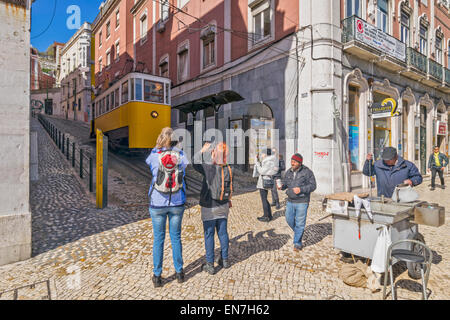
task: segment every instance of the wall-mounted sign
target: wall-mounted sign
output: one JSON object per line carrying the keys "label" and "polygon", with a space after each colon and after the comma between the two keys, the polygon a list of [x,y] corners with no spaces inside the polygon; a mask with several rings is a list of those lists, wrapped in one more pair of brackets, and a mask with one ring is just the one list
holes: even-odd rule
{"label": "wall-mounted sign", "polygon": [[371,108],[372,118],[374,119],[379,118],[383,118],[396,116],[400,116],[400,113],[398,109],[398,104],[396,100],[392,98],[386,98],[380,103],[374,103]]}
{"label": "wall-mounted sign", "polygon": [[442,121],[437,121],[437,134],[440,135],[447,135],[447,123]]}
{"label": "wall-mounted sign", "polygon": [[363,19],[355,18],[355,36],[356,40],[364,43],[380,51],[396,58],[402,61],[406,61],[406,47],[404,43],[391,36],[379,29],[374,26],[367,23]]}

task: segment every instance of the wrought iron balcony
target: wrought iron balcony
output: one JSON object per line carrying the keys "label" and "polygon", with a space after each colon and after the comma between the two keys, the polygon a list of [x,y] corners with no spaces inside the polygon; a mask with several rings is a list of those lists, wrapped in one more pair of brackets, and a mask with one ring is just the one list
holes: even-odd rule
{"label": "wrought iron balcony", "polygon": [[446,68],[444,68],[445,72],[445,81],[450,87],[450,69]]}
{"label": "wrought iron balcony", "polygon": [[414,49],[410,47],[408,47],[406,53],[406,59],[408,67],[413,67],[423,72],[423,73],[427,73],[428,71],[427,57]]}
{"label": "wrought iron balcony", "polygon": [[431,59],[428,59],[429,69],[429,74],[435,78],[440,80],[441,82],[443,78],[443,69],[442,65],[438,63]]}
{"label": "wrought iron balcony", "polygon": [[344,44],[355,39],[355,16],[354,16],[346,18],[342,21],[342,25],[343,27],[341,39]]}

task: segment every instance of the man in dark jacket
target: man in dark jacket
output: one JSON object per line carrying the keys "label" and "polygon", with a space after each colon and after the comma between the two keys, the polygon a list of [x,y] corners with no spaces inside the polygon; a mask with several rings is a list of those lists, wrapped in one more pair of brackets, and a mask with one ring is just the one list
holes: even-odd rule
{"label": "man in dark jacket", "polygon": [[433,151],[435,152],[429,156],[428,167],[429,172],[431,170],[432,177],[431,178],[431,191],[435,190],[435,185],[436,173],[440,174],[439,175],[440,180],[442,189],[445,189],[445,185],[443,173],[445,168],[448,164],[449,162],[447,157],[445,154],[441,153],[438,146],[435,146]]}
{"label": "man in dark jacket", "polygon": [[396,186],[400,184],[407,184],[414,186],[421,184],[423,179],[415,164],[398,156],[396,148],[391,147],[385,147],[382,153],[382,160],[377,160],[374,164],[372,163],[373,155],[368,153],[363,170],[363,174],[367,176],[376,176],[378,197],[379,196],[383,195],[391,199]]}
{"label": "man in dark jacket", "polygon": [[286,220],[288,224],[294,232],[294,251],[298,251],[302,249],[302,239],[305,227],[308,207],[310,200],[310,193],[316,189],[316,182],[314,174],[310,169],[303,165],[303,157],[297,153],[291,157],[291,168],[287,170],[282,181],[282,186],[278,189],[283,190],[287,189],[286,193],[288,197],[285,214]]}

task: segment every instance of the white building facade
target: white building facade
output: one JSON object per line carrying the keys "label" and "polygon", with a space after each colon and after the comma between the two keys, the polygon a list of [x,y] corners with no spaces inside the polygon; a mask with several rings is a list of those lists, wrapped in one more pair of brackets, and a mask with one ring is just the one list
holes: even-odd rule
{"label": "white building facade", "polygon": [[88,122],[90,118],[91,94],[91,25],[85,22],[66,44],[61,53],[61,70],[60,74],[61,90],[61,101],[63,117],[67,119],[79,121]]}

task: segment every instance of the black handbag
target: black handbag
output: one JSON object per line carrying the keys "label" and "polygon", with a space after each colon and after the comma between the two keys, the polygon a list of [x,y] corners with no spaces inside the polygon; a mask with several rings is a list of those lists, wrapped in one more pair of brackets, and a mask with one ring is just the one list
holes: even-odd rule
{"label": "black handbag", "polygon": [[274,180],[272,176],[264,176],[262,177],[263,187],[265,189],[272,189],[274,185]]}

